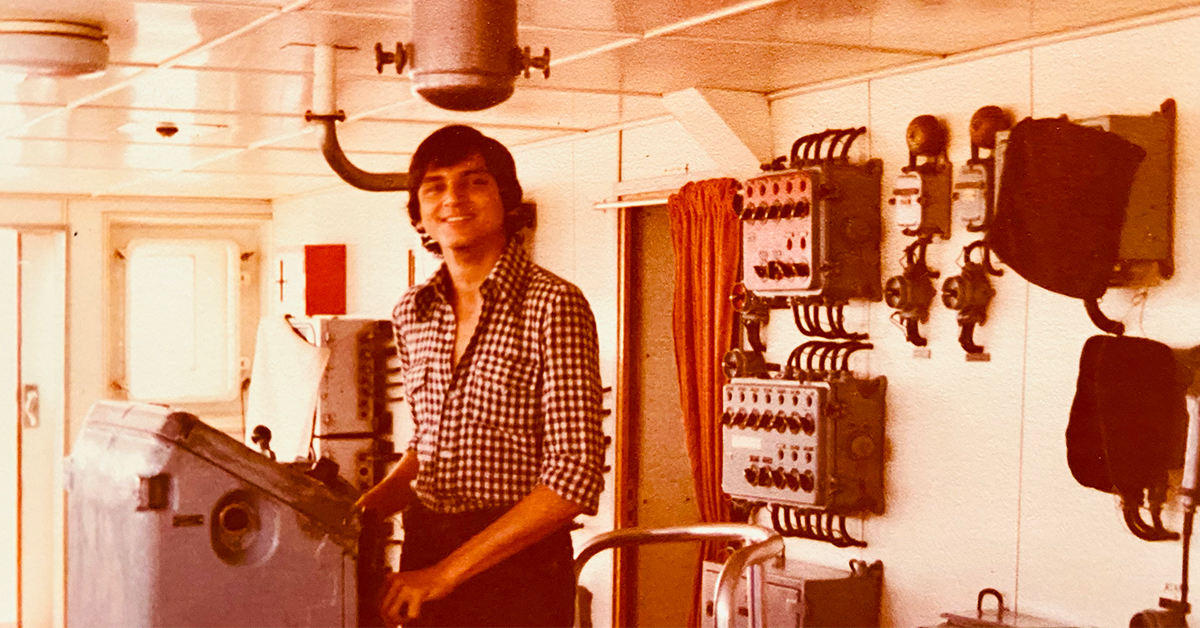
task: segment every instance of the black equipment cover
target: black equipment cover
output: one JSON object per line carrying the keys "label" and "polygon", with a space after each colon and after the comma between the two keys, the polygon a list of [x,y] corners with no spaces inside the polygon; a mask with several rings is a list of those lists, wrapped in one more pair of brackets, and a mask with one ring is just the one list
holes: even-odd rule
{"label": "black equipment cover", "polygon": [[1166,489],[1168,470],[1182,468],[1188,421],[1185,396],[1187,382],[1177,367],[1174,353],[1167,345],[1145,338],[1099,335],[1087,339],[1082,352],[1076,392],[1066,433],[1068,466],[1079,484],[1105,492],[1119,493],[1128,504],[1141,505],[1145,489]]}
{"label": "black equipment cover", "polygon": [[1004,155],[995,219],[986,240],[1002,261],[1029,282],[1056,293],[1082,299],[1096,299],[1105,292],[1117,262],[1120,236],[1133,178],[1146,151],[1113,133],[1075,124],[1063,119],[1025,119],[1012,128]]}

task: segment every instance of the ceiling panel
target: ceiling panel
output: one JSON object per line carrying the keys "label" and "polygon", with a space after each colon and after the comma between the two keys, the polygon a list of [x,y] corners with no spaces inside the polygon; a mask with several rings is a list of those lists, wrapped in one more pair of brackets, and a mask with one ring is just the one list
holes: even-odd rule
{"label": "ceiling panel", "polygon": [[[302,119],[312,100],[313,45],[338,44],[337,104],[350,118],[337,131],[353,163],[371,172],[406,169],[411,151],[427,133],[450,122],[470,123],[513,147],[667,115],[660,96],[689,86],[751,91],[765,94],[996,44],[1198,3],[1198,0],[750,0],[577,0],[519,0],[519,45],[552,50],[551,77],[516,78],[513,98],[486,111],[465,113],[440,110],[414,96],[407,76],[375,73],[375,42],[389,47],[411,40],[410,0],[235,0],[3,0],[0,17],[98,21],[106,25],[112,54],[110,69],[101,76],[69,80],[0,78],[0,166],[0,191],[243,197],[269,198],[340,185],[319,154],[317,126]],[[165,138],[154,129],[167,121],[181,130]]]}
{"label": "ceiling panel", "polygon": [[1106,0],[1102,2],[1095,2],[1087,0],[1033,0],[1033,29],[1039,33],[1047,33],[1060,32],[1129,17],[1137,16],[1180,7],[1197,5],[1195,1],[1177,0]]}

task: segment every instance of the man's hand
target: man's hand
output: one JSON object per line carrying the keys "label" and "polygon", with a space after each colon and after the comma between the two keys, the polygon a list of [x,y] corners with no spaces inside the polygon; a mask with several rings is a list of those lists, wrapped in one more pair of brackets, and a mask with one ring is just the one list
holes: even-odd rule
{"label": "man's hand", "polygon": [[355,503],[355,508],[364,511],[370,510],[382,517],[388,517],[404,509],[416,497],[410,484],[418,473],[419,465],[415,451],[408,450],[397,466],[378,484],[362,495]]}
{"label": "man's hand", "polygon": [[425,569],[389,574],[385,583],[385,590],[380,608],[382,618],[390,625],[397,625],[416,618],[420,613],[421,605],[427,600],[435,600],[444,597],[452,591],[456,586],[438,565]]}

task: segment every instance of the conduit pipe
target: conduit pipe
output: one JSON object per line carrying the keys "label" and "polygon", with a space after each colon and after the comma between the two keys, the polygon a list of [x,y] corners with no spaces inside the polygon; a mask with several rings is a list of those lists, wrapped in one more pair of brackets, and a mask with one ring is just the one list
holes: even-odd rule
{"label": "conduit pipe", "polygon": [[346,119],[345,114],[336,108],[336,70],[335,51],[332,45],[317,45],[314,50],[312,96],[313,109],[305,113],[305,121],[316,121],[320,123],[320,141],[322,153],[332,170],[347,183],[359,189],[374,192],[408,191],[408,172],[374,173],[365,171],[352,164],[338,142],[336,124]]}
{"label": "conduit pipe", "polygon": [[763,562],[783,554],[784,544],[782,536],[771,529],[751,524],[719,523],[660,528],[631,528],[616,530],[598,535],[584,544],[574,562],[575,573],[577,578],[583,567],[593,556],[606,549],[659,543],[697,541],[740,541],[745,545],[731,554],[723,566],[718,577],[714,606],[716,628],[732,628],[734,615],[733,597],[742,573],[747,572],[747,597],[749,616],[748,628],[764,628],[762,601],[764,574]]}

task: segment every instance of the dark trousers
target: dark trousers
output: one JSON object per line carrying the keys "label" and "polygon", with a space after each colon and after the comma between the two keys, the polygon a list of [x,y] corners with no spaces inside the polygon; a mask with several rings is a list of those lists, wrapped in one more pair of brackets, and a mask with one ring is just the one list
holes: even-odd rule
{"label": "dark trousers", "polygon": [[[569,532],[564,528],[467,581],[443,599],[423,602],[419,618],[404,625],[454,628],[507,627],[571,627],[574,622],[575,581],[573,570],[573,551]],[[505,510],[492,510],[453,514],[440,514],[430,511],[418,502],[403,513],[404,538],[400,564],[401,571],[411,571],[434,565],[500,516]]]}

